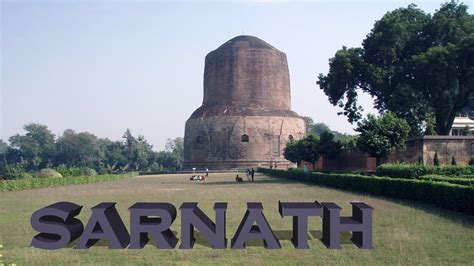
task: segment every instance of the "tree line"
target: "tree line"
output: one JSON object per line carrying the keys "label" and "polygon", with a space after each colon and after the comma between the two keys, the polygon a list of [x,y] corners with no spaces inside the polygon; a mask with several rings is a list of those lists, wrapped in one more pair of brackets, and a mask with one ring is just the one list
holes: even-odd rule
{"label": "tree line", "polygon": [[107,138],[100,138],[89,132],[77,132],[71,129],[67,129],[60,136],[55,136],[46,125],[31,123],[24,126],[25,133],[12,136],[6,142],[0,139],[0,175],[8,177],[8,173],[14,168],[16,172],[34,172],[46,168],[82,168],[89,168],[101,173],[112,173],[132,171],[151,171],[176,170],[182,168],[183,156],[183,138],[168,139],[164,150],[158,152],[153,150],[153,146],[142,135],[134,136],[129,128],[125,131],[121,140],[111,140]]}

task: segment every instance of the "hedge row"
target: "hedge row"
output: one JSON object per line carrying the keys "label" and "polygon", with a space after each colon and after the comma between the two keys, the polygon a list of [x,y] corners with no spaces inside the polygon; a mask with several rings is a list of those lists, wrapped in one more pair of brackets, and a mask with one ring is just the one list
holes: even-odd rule
{"label": "hedge row", "polygon": [[60,186],[65,185],[94,183],[108,181],[114,181],[132,177],[139,175],[135,172],[129,172],[131,173],[119,174],[109,174],[105,175],[85,176],[67,177],[59,178],[33,178],[13,180],[6,180],[0,181],[0,191],[14,191],[19,190],[39,188]]}
{"label": "hedge row", "polygon": [[414,164],[384,164],[377,167],[376,174],[378,176],[385,176],[395,178],[400,178],[411,179],[419,177],[425,175],[442,175],[448,177],[452,176],[455,177],[461,176],[464,178],[474,178],[474,166],[425,166]]}
{"label": "hedge row", "polygon": [[425,175],[417,178],[417,179],[424,180],[430,180],[440,182],[445,182],[467,186],[473,185],[474,187],[474,179],[472,178],[462,178],[462,176],[448,177],[440,175]]}
{"label": "hedge row", "polygon": [[299,171],[293,171],[275,170],[259,168],[260,172],[267,173],[274,176],[309,182],[320,185],[342,189],[363,192],[376,195],[381,195],[396,198],[414,200],[434,204],[449,209],[463,212],[474,215],[474,187],[470,186],[465,186],[443,182],[437,182],[425,180],[403,179],[398,179],[386,177],[368,176],[355,174],[331,173],[314,173],[310,174]]}

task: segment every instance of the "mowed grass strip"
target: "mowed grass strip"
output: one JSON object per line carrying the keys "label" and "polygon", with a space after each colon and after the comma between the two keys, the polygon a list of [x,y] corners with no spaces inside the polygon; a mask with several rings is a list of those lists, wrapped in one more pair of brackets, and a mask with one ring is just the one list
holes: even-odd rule
{"label": "mowed grass strip", "polygon": [[[64,264],[68,265],[103,264],[110,265],[133,264],[228,264],[250,263],[258,265],[265,264],[346,264],[369,265],[394,264],[472,264],[474,260],[474,217],[415,202],[388,199],[300,183],[295,181],[269,177],[260,173],[256,175],[256,182],[234,183],[234,173],[211,174],[207,182],[189,182],[189,174],[175,175],[143,176],[117,181],[0,193],[0,243],[4,247],[0,250],[5,264],[30,265]],[[194,250],[161,250],[149,244],[142,250],[109,250],[104,244],[85,250],[76,250],[71,247],[52,251],[47,251],[29,247],[32,237],[37,233],[30,227],[30,217],[33,211],[58,201],[69,201],[85,206],[79,217],[85,225],[90,215],[90,208],[99,203],[109,201],[117,202],[117,208],[128,229],[129,223],[128,207],[137,202],[170,202],[178,209],[183,202],[198,202],[200,207],[210,218],[214,219],[213,204],[219,201],[228,202],[227,219],[227,237],[229,243],[245,212],[247,202],[262,202],[265,215],[282,245],[281,250],[266,250],[259,241],[249,242],[245,250],[215,250],[198,234]],[[322,227],[320,218],[309,218],[309,250],[296,250],[290,241],[292,226],[292,217],[281,218],[278,212],[278,201],[333,201],[342,207],[342,215],[351,216],[351,201],[363,201],[374,207],[373,220],[373,234],[374,250],[361,250],[349,242],[350,234],[342,234],[342,249],[329,251],[320,241]],[[179,237],[180,225],[180,211],[172,227]]]}

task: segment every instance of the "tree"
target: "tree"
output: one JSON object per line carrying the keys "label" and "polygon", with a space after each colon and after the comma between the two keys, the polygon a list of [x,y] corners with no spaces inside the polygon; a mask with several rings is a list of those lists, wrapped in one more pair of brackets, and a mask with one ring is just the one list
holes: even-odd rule
{"label": "tree", "polygon": [[73,129],[68,129],[64,131],[63,135],[59,137],[56,143],[56,165],[64,164],[68,166],[90,167],[95,169],[99,168],[101,158],[100,155],[100,148],[98,142],[98,138],[94,135],[88,132],[84,132],[76,133]]}
{"label": "tree", "polygon": [[4,170],[6,165],[7,165],[6,155],[9,147],[7,143],[5,143],[1,138],[0,141],[0,174],[3,173]]}
{"label": "tree", "polygon": [[314,120],[310,117],[306,116],[302,116],[303,119],[305,123],[306,134],[307,133],[311,132],[312,128],[314,124]]}
{"label": "tree", "polygon": [[457,112],[468,105],[468,97],[474,94],[474,27],[474,15],[468,14],[466,5],[452,1],[442,5],[432,16],[412,5],[386,13],[375,25],[364,41],[361,48],[342,48],[329,61],[330,69],[327,75],[319,74],[317,83],[326,94],[333,105],[339,105],[343,110],[340,114],[346,115],[351,123],[359,121],[362,117],[361,113],[362,109],[357,100],[359,91],[367,93],[375,98],[374,105],[381,113],[391,111],[408,122],[411,136],[423,134],[423,126],[430,114],[434,115],[437,135],[448,135]]}
{"label": "tree", "polygon": [[462,135],[465,136],[471,135],[470,134],[470,129],[468,125],[465,125],[465,126],[462,131]]}
{"label": "tree", "polygon": [[291,162],[296,163],[298,163],[304,160],[302,149],[303,151],[302,141],[293,141],[295,140],[288,142],[283,152],[284,158]]}
{"label": "tree", "polygon": [[107,169],[112,172],[119,170],[125,170],[125,166],[127,165],[127,159],[125,146],[124,142],[120,141],[112,141],[108,139],[99,139],[98,141],[101,152],[103,158],[102,162]]}
{"label": "tree", "polygon": [[358,123],[356,131],[360,133],[360,134],[357,140],[357,147],[362,151],[366,152],[370,155],[376,157],[376,161],[377,167],[380,163],[380,159],[389,153],[392,149],[403,147],[408,137],[409,129],[408,123],[403,119],[397,117],[392,113],[388,112],[380,117],[376,117],[370,114],[365,119]]}
{"label": "tree", "polygon": [[9,140],[11,147],[18,150],[20,155],[26,162],[27,169],[31,169],[38,170],[39,168],[46,167],[48,163],[51,163],[55,150],[55,137],[45,125],[31,123],[24,126],[26,133],[25,135],[21,135],[17,134],[9,138]]}
{"label": "tree", "polygon": [[176,165],[175,164],[175,169],[181,169],[184,159],[184,140],[182,137],[178,137],[174,139],[167,139],[167,142],[165,146],[165,151],[171,152],[174,157],[175,157],[175,161]]}
{"label": "tree", "polygon": [[434,166],[440,166],[440,163],[437,152],[436,151],[434,157],[433,162]]}
{"label": "tree", "polygon": [[342,151],[342,146],[341,142],[337,141],[334,140],[334,134],[328,131],[326,131],[321,134],[319,142],[319,150],[321,154],[322,155],[326,158],[331,159],[335,159],[339,157]]}
{"label": "tree", "polygon": [[168,151],[159,151],[157,157],[159,165],[163,168],[168,170],[172,170],[174,171],[178,165],[178,162],[176,157],[172,152]]}
{"label": "tree", "polygon": [[288,144],[285,148],[284,153],[285,159],[286,159],[292,162],[297,163],[301,161],[306,161],[311,163],[315,170],[315,163],[319,158],[321,154],[320,149],[319,137],[310,133],[303,138],[297,141],[293,141]]}
{"label": "tree", "polygon": [[129,162],[133,161],[134,153],[133,155],[134,148],[135,142],[136,144],[136,140],[133,136],[130,129],[127,128],[122,137],[125,141],[127,157]]}

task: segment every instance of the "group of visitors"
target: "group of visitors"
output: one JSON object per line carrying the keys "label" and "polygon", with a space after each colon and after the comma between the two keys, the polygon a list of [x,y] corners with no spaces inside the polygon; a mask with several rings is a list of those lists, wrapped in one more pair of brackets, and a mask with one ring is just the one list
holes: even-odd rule
{"label": "group of visitors", "polygon": [[[251,169],[247,169],[245,173],[246,173],[246,176],[248,181],[252,181],[252,182],[256,180],[254,180],[255,172],[253,168]],[[243,178],[241,177],[237,174],[235,180],[237,182],[243,182]]]}
{"label": "group of visitors", "polygon": [[[202,175],[196,174],[196,168],[192,168],[193,172],[193,174],[190,178],[191,181],[206,181],[209,175],[209,170],[206,166],[205,171],[205,175]],[[251,181],[255,181],[255,172],[254,168],[247,168],[245,172],[247,180],[250,182]],[[238,182],[242,182],[245,180],[237,174],[235,178],[235,181]]]}
{"label": "group of visitors", "polygon": [[196,168],[192,168],[193,172],[193,174],[190,178],[191,181],[204,181],[208,178],[209,174],[209,170],[206,166],[205,171],[205,175],[197,175],[196,172]]}

